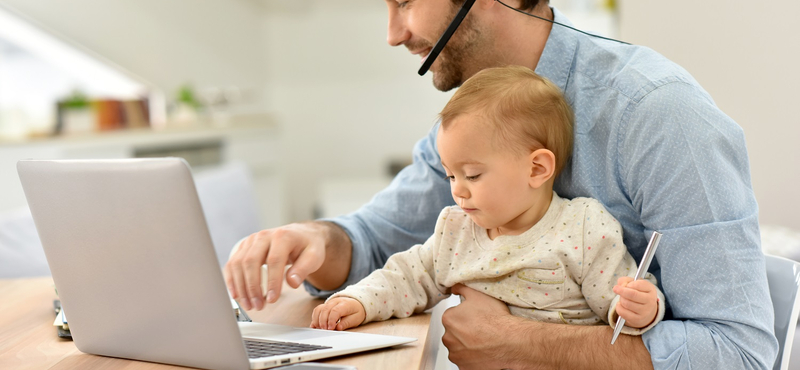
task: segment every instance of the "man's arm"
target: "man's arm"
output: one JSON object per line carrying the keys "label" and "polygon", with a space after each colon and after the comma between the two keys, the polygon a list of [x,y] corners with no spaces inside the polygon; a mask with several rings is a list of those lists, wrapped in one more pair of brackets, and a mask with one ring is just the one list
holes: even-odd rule
{"label": "man's arm", "polygon": [[454,203],[450,194],[449,183],[444,180],[445,174],[437,151],[435,142],[438,125],[436,123],[427,136],[416,144],[413,151],[413,163],[401,171],[387,188],[376,194],[370,202],[351,214],[324,220],[334,223],[343,229],[352,244],[352,252],[349,272],[345,281],[337,286],[328,285],[316,287],[308,281],[305,288],[313,295],[327,297],[343,287],[356,283],[373,271],[383,266],[391,255],[406,250],[415,245],[424,243],[433,232],[437,216],[442,209]]}
{"label": "man's arm", "polygon": [[302,282],[313,296],[327,296],[348,285],[354,284],[373,271],[383,266],[391,255],[423,242],[432,234],[437,215],[445,206],[454,205],[436,148],[437,123],[430,133],[416,144],[413,153],[414,162],[400,173],[387,188],[380,192],[367,204],[354,213],[332,219],[286,225],[252,234],[237,245],[224,269],[226,283],[231,294],[245,309],[262,309],[265,302],[261,284],[261,266],[265,263],[269,266],[266,303],[272,303],[278,299],[284,276],[291,287],[298,287]]}
{"label": "man's arm", "polygon": [[651,270],[657,276],[672,315],[642,336],[656,369],[772,369],[778,345],[773,332],[773,309],[769,295],[758,229],[758,208],[752,188],[743,130],[716,107],[710,97],[695,84],[685,81],[672,81],[632,99],[619,127],[617,148],[618,174],[630,207],[639,216],[639,220],[629,220],[625,240],[642,240],[628,246],[637,248],[635,256],[641,256],[645,239],[654,229],[664,233]]}
{"label": "man's arm", "polygon": [[[614,330],[609,326],[566,326],[557,324],[537,323],[526,331],[527,337],[542,350],[536,351],[537,357],[536,362],[524,361],[519,362],[521,367],[513,368],[550,369],[575,369],[588,368],[600,370],[605,369],[652,369],[653,367],[649,353],[640,336],[620,335],[614,345],[609,345]],[[531,364],[539,364],[531,367]]]}
{"label": "man's arm", "polygon": [[650,355],[639,336],[621,335],[614,345],[610,345],[613,329],[608,326],[579,326],[543,323],[511,315],[503,302],[461,285],[455,285],[451,291],[465,298],[461,304],[449,309],[443,314],[442,321],[446,331],[442,339],[449,352],[449,359],[463,370],[498,368],[520,369],[580,369],[584,368],[599,369],[653,369]]}

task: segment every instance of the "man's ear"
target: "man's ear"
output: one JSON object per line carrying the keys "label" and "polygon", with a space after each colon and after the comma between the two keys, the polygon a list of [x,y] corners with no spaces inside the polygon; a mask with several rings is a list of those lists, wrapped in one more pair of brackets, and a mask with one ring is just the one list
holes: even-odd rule
{"label": "man's ear", "polygon": [[556,166],[555,156],[553,152],[547,149],[539,149],[532,152],[529,157],[530,159],[531,170],[529,182],[530,186],[534,188],[539,188],[553,177]]}

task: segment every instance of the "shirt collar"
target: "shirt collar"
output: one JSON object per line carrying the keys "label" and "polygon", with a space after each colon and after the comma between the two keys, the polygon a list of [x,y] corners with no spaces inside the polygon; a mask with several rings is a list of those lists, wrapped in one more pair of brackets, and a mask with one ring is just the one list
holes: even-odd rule
{"label": "shirt collar", "polygon": [[[547,78],[559,87],[562,91],[566,91],[566,87],[577,48],[577,36],[574,31],[559,25],[553,24],[541,56],[535,70],[536,73]],[[554,21],[571,26],[571,22],[559,11],[555,7],[551,7],[554,17]]]}

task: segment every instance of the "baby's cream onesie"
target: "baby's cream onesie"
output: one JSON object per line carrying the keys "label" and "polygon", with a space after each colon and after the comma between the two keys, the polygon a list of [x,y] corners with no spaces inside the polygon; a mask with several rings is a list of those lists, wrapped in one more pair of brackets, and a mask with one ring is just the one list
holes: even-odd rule
{"label": "baby's cream onesie", "polygon": [[[563,199],[554,193],[550,206],[541,220],[521,235],[489,238],[486,230],[473,223],[465,212],[456,206],[448,207],[441,212],[433,234],[425,243],[391,256],[384,267],[332,297],[346,296],[360,301],[367,311],[364,323],[396,317],[405,317],[424,311],[449,296],[451,286],[460,283],[507,303],[512,314],[545,322],[582,325],[608,323],[613,326],[616,321],[615,307],[619,298],[611,291],[620,276],[634,276],[637,266],[622,241],[621,226],[598,201],[590,198]],[[622,333],[640,335],[662,320],[664,313],[664,295],[658,290],[659,304],[657,317],[651,325],[642,329],[624,328]],[[646,278],[655,285],[655,278],[648,273]]]}

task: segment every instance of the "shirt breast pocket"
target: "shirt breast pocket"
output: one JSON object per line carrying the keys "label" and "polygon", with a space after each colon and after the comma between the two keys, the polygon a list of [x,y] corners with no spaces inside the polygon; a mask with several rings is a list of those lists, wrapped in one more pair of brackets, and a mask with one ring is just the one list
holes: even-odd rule
{"label": "shirt breast pocket", "polygon": [[521,293],[519,297],[521,300],[535,308],[542,309],[550,307],[562,301],[564,296],[565,277],[564,268],[561,266],[554,268],[531,268],[518,270],[516,274],[517,285],[518,289]]}

